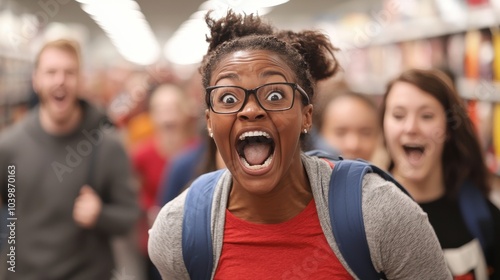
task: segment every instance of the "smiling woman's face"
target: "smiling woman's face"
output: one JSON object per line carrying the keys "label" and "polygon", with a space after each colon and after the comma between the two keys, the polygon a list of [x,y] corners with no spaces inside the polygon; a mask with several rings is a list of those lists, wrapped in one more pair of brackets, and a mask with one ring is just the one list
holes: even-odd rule
{"label": "smiling woman's face", "polygon": [[393,172],[399,176],[414,182],[422,182],[427,178],[432,177],[434,173],[441,172],[441,159],[447,135],[446,124],[446,113],[440,102],[430,94],[409,83],[403,82],[396,82],[388,94],[386,101],[386,109],[384,115],[384,133],[388,149],[395,164]]}
{"label": "smiling woman's face", "polygon": [[[301,172],[302,167],[300,157],[300,133],[305,129],[309,130],[312,120],[312,105],[302,106],[300,93],[295,91],[295,100],[291,110],[267,112],[258,104],[255,94],[250,95],[246,104],[239,112],[231,114],[217,114],[211,110],[207,110],[207,122],[208,130],[213,133],[213,137],[227,168],[231,171],[234,180],[233,184],[243,187],[250,193],[263,194],[269,193],[278,186],[286,186],[292,172]],[[213,70],[210,86],[238,86],[248,89],[252,89],[267,83],[289,82],[294,83],[296,80],[294,74],[285,62],[278,56],[269,51],[254,50],[250,51],[238,51],[223,58]]]}

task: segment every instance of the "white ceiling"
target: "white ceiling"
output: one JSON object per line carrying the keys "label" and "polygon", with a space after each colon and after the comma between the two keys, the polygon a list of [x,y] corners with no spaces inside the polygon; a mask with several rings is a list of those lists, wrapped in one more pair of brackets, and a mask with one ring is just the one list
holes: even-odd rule
{"label": "white ceiling", "polygon": [[[42,15],[46,17],[47,24],[54,22],[83,25],[87,30],[87,46],[92,53],[83,56],[89,58],[94,62],[101,61],[110,62],[114,59],[122,59],[116,49],[99,26],[81,8],[79,3],[74,0],[3,0],[12,1],[24,11],[37,15]],[[314,27],[316,22],[320,20],[333,20],[338,19],[344,14],[350,12],[357,12],[380,8],[382,0],[290,0],[288,3],[274,7],[266,17],[278,27],[296,30]],[[181,24],[197,11],[204,0],[136,0],[150,25],[161,48],[165,44]],[[230,0],[237,4],[240,1],[253,1],[251,0]],[[105,1],[121,1],[119,0],[101,0]],[[113,18],[113,12],[108,15]]]}
{"label": "white ceiling", "polygon": [[[359,0],[355,1],[343,0],[291,0],[287,3],[276,7],[266,16],[279,27],[296,28],[304,28],[311,27],[316,19],[334,18],[348,11],[358,10],[362,11],[371,5],[377,4],[380,0]],[[197,10],[204,0],[186,0],[182,1],[174,0],[136,0],[140,6],[143,13],[150,24],[160,43],[164,43],[175,30]],[[91,39],[101,36],[103,32],[95,22],[80,8],[80,4],[73,0],[15,0],[16,3],[24,9],[34,14],[38,13],[42,13],[49,16],[49,22],[77,23],[85,25],[88,28]],[[241,1],[252,1],[250,0],[238,0]],[[109,17],[113,17],[112,12]]]}

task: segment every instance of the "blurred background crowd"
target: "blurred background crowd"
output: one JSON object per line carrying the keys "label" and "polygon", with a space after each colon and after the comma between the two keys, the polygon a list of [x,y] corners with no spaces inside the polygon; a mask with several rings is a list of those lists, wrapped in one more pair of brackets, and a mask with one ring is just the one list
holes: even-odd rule
{"label": "blurred background crowd", "polygon": [[117,267],[113,277],[117,279],[157,279],[147,255],[147,232],[160,208],[184,189],[187,184],[199,174],[224,167],[205,127],[205,95],[197,68],[205,49],[203,16],[208,9],[219,9],[223,12],[229,8],[246,12],[258,12],[279,26],[293,29],[316,28],[324,30],[337,48],[342,70],[335,78],[318,84],[318,93],[315,101],[314,130],[310,140],[315,145],[350,158],[364,158],[387,170],[389,161],[381,130],[379,106],[388,81],[408,68],[438,68],[448,73],[466,106],[479,138],[494,189],[490,199],[500,207],[500,1],[496,0],[393,0],[231,1],[227,0],[195,1],[171,1],[127,0],[110,2],[85,0],[0,0],[0,133],[24,118],[40,102],[31,84],[34,57],[45,41],[60,38],[68,38],[78,41],[82,46],[83,80],[78,96],[104,110],[117,129],[134,170],[141,216],[129,235],[115,239],[114,248]]}

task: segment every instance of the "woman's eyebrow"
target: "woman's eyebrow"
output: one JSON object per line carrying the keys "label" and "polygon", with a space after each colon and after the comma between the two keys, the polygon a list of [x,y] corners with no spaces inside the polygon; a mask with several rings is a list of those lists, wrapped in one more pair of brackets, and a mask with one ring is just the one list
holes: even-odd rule
{"label": "woman's eyebrow", "polygon": [[284,73],[277,71],[273,70],[269,70],[264,72],[259,75],[263,78],[267,78],[268,77],[277,75],[283,77],[286,81],[286,77],[282,74]]}
{"label": "woman's eyebrow", "polygon": [[239,80],[240,80],[240,77],[235,73],[227,73],[225,74],[224,74],[218,77],[216,81],[215,82],[216,85],[220,80],[224,79]]}

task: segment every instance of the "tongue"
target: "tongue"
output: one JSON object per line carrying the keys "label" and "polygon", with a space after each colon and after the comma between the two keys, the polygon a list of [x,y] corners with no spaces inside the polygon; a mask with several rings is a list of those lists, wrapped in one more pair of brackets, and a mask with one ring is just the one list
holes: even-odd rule
{"label": "tongue", "polygon": [[423,154],[421,150],[415,149],[410,149],[407,154],[410,161],[415,162],[416,162],[421,159],[422,155]]}
{"label": "tongue", "polygon": [[251,165],[260,165],[264,163],[265,161],[269,156],[270,151],[271,147],[270,144],[260,143],[250,143],[246,145],[245,146],[243,152],[244,152],[245,158],[247,162]]}

